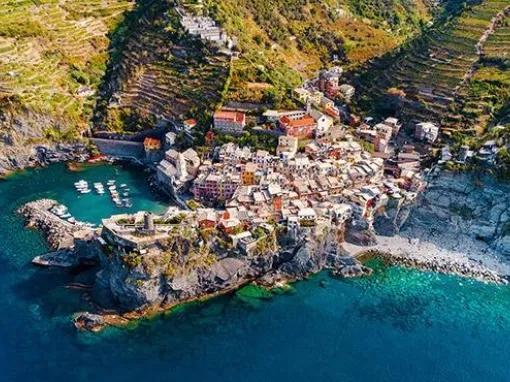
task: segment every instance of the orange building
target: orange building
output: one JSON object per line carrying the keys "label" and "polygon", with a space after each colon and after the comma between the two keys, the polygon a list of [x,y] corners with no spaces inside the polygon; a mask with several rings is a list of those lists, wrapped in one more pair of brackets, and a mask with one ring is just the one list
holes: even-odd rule
{"label": "orange building", "polygon": [[153,151],[160,150],[161,148],[161,142],[159,139],[150,137],[146,137],[144,141],[144,147],[146,151]]}

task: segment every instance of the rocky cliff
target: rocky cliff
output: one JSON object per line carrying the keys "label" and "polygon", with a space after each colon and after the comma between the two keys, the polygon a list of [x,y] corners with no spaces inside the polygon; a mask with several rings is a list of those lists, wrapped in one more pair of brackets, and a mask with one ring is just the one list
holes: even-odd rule
{"label": "rocky cliff", "polygon": [[403,233],[419,230],[427,231],[439,235],[448,235],[454,238],[455,245],[461,245],[462,241],[466,240],[479,242],[505,255],[510,255],[510,185],[500,182],[488,176],[480,176],[473,174],[456,174],[449,172],[443,172],[432,180],[419,202],[413,209],[403,227]]}
{"label": "rocky cliff", "polygon": [[[189,268],[185,271],[169,272],[167,265],[151,263],[148,257],[136,264],[126,262],[126,254],[105,251],[100,257],[100,270],[97,275],[94,291],[95,301],[105,308],[114,309],[122,314],[136,312],[155,311],[167,309],[180,303],[209,297],[228,292],[250,282],[254,282],[270,287],[280,282],[299,280],[325,269],[330,269],[342,277],[349,277],[367,274],[371,271],[347,255],[338,244],[335,226],[322,225],[317,227],[300,232],[297,236],[290,234],[282,236],[282,246],[257,255],[242,255],[238,253],[217,254],[214,261]],[[82,313],[76,319],[76,325],[81,328],[96,329],[108,323],[109,316]]]}
{"label": "rocky cliff", "polygon": [[[426,263],[430,269],[438,268],[447,272],[470,276],[477,275],[479,279],[486,281],[497,279],[496,275],[506,278],[510,275],[510,185],[498,181],[492,177],[469,173],[455,173],[444,171],[432,177],[427,189],[418,199],[415,205],[407,207],[398,206],[385,212],[376,219],[374,226],[378,234],[377,243],[372,249],[393,254],[396,262],[401,263],[403,258],[411,259],[422,269]],[[485,277],[488,271],[492,273],[490,277]],[[468,271],[457,271],[462,268]]]}

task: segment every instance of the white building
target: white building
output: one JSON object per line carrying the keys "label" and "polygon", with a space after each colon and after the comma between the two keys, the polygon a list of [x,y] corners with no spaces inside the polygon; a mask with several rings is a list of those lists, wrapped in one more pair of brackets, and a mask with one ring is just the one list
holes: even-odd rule
{"label": "white building", "polygon": [[310,116],[315,120],[317,125],[316,130],[316,135],[318,136],[322,136],[328,133],[331,127],[333,126],[334,122],[333,118],[329,117],[328,115],[324,114],[321,112],[314,109],[310,111]]}
{"label": "white building", "polygon": [[423,122],[416,125],[415,134],[415,138],[421,141],[425,141],[429,143],[435,142],[438,136],[439,132],[439,127],[431,122]]}
{"label": "white building", "polygon": [[279,137],[277,151],[277,155],[283,160],[288,160],[294,158],[298,150],[298,137],[288,136],[284,135]]}

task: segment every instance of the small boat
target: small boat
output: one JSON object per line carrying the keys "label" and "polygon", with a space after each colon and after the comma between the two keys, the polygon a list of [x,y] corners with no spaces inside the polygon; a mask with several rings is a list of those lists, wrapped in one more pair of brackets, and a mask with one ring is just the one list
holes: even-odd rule
{"label": "small boat", "polygon": [[108,186],[111,186],[115,184],[115,180],[108,180],[107,183]]}
{"label": "small boat", "polygon": [[112,191],[116,190],[116,186],[112,185],[113,186],[109,186],[108,188],[111,192]]}
{"label": "small boat", "polygon": [[63,219],[67,219],[73,216],[69,213],[67,213],[65,214],[61,216],[59,216]]}
{"label": "small boat", "polygon": [[119,186],[123,188],[127,187],[127,184],[124,183]]}
{"label": "small boat", "polygon": [[68,217],[67,221],[72,224],[75,224],[77,222],[75,218],[73,217],[69,218]]}

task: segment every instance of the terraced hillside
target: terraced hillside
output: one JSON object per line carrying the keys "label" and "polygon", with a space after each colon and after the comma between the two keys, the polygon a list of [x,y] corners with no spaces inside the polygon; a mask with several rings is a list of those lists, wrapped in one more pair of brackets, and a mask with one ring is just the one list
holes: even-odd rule
{"label": "terraced hillside", "polygon": [[460,101],[456,109],[466,118],[471,120],[479,133],[484,131],[486,127],[510,122],[510,4],[508,4],[504,12],[500,12],[501,17],[497,19],[494,25],[493,32],[489,34],[487,40],[481,45],[480,58],[473,68],[471,77],[459,91]]}
{"label": "terraced hillside", "polygon": [[2,116],[4,133],[9,134],[13,118],[32,124],[24,131],[28,137],[32,129],[45,131],[55,135],[61,135],[65,131],[76,131],[86,127],[94,106],[94,94],[104,72],[109,42],[107,35],[122,19],[123,13],[133,7],[134,0],[0,0],[0,112]]}
{"label": "terraced hillside", "polygon": [[234,62],[232,82],[229,98],[239,100],[250,100],[264,98],[271,100],[282,98],[281,90],[296,85],[302,77],[308,77],[318,69],[336,59],[344,65],[356,65],[390,51],[412,36],[431,19],[434,9],[433,2],[426,0],[395,0],[382,2],[373,0],[275,0],[268,2],[264,0],[207,0],[203,2],[214,18],[220,21],[230,34],[237,37],[241,55],[240,59]]}
{"label": "terraced hillside", "polygon": [[[510,49],[507,31],[510,0],[483,0],[467,6],[459,15],[433,28],[411,43],[397,57],[390,57],[378,62],[360,77],[360,103],[367,109],[386,112],[395,111],[405,119],[418,121],[431,120],[443,124],[443,133],[450,134],[460,131],[464,134],[473,134],[483,132],[506,102],[508,95],[508,66],[503,62]],[[396,98],[399,102],[387,102]]]}
{"label": "terraced hillside", "polygon": [[117,43],[109,70],[102,88],[101,97],[96,117],[96,130],[105,129],[111,131],[135,131],[151,127],[161,121],[191,117],[198,119],[205,119],[208,111],[212,111],[221,100],[229,74],[230,58],[217,52],[214,47],[184,33],[180,25],[178,16],[174,9],[175,3],[171,1],[153,1],[146,5],[127,26],[130,32],[125,33]]}

